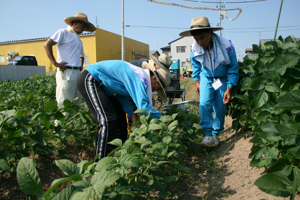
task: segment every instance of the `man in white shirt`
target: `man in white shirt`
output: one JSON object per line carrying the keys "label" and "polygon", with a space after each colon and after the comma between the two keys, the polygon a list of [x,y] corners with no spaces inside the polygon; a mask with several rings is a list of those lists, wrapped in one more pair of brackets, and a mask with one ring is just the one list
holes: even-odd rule
{"label": "man in white shirt", "polygon": [[[63,20],[69,25],[66,29],[60,29],[49,38],[44,45],[45,50],[48,57],[53,65],[58,68],[56,75],[56,98],[58,105],[62,106],[65,99],[73,100],[77,97],[75,104],[78,105],[82,102],[82,98],[80,94],[77,89],[77,79],[80,74],[80,72],[83,68],[84,58],[85,54],[84,54],[82,41],[80,39],[80,35],[83,31],[87,31],[92,32],[96,30],[95,26],[89,22],[87,16],[82,13],[77,13],[72,17],[67,17]],[[56,60],[53,54],[53,46],[57,44],[57,58]]]}

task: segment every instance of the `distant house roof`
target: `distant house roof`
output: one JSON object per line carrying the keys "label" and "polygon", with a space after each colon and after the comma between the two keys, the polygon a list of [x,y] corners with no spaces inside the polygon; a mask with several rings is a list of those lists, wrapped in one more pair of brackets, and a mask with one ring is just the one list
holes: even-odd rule
{"label": "distant house roof", "polygon": [[168,43],[169,45],[174,42],[183,38],[184,37],[180,37]]}
{"label": "distant house roof", "polygon": [[[47,40],[51,37],[42,37],[40,38],[25,39],[19,40],[13,40],[0,42],[0,44],[4,44],[17,43],[23,42],[36,41],[43,40]],[[93,32],[91,33],[84,33],[79,36],[95,35],[95,33]]]}
{"label": "distant house roof", "polygon": [[151,50],[153,51],[148,52],[153,55],[157,54],[159,57],[160,53],[156,50]]}
{"label": "distant house roof", "polygon": [[170,48],[170,46],[171,45],[160,48],[162,50],[169,50]]}

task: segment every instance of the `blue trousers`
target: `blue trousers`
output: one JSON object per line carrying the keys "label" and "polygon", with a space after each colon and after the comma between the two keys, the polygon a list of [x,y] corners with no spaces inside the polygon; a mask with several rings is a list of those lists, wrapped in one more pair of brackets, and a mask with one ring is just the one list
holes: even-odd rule
{"label": "blue trousers", "polygon": [[227,89],[227,77],[225,77],[219,78],[222,83],[222,86],[216,90],[213,88],[212,84],[214,81],[214,79],[203,76],[200,75],[201,80],[200,85],[200,114],[201,120],[199,124],[200,124],[205,131],[206,136],[210,136],[213,135],[218,136],[219,132],[223,130],[224,129],[224,125],[226,110],[226,106],[227,105],[223,104],[223,100],[224,94]]}

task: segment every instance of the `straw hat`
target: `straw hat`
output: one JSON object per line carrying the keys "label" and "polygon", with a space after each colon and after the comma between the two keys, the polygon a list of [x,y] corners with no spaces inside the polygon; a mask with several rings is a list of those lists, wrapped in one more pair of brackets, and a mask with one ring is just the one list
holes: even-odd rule
{"label": "straw hat", "polygon": [[170,85],[171,81],[170,77],[167,72],[167,71],[163,69],[153,70],[149,69],[153,72],[162,88],[162,89],[155,92],[162,98],[164,102],[167,102],[167,96],[165,92],[165,88]]}
{"label": "straw hat", "polygon": [[169,68],[172,64],[172,60],[165,54],[162,54],[157,58],[153,55],[150,53],[149,55],[150,57],[158,67],[165,70],[169,72]]}
{"label": "straw hat", "polygon": [[84,23],[86,28],[85,31],[87,31],[92,32],[96,30],[95,26],[91,23],[88,20],[87,15],[86,15],[83,13],[77,13],[73,16],[75,17],[68,17],[64,18],[64,20],[67,24],[71,26],[73,21],[79,21]]}
{"label": "straw hat", "polygon": [[202,17],[197,17],[192,19],[191,21],[191,25],[189,30],[184,31],[179,34],[179,35],[183,37],[188,36],[192,36],[191,33],[191,31],[201,29],[211,29],[213,31],[217,31],[223,29],[222,27],[211,27],[209,21],[207,17],[206,17],[200,16]]}

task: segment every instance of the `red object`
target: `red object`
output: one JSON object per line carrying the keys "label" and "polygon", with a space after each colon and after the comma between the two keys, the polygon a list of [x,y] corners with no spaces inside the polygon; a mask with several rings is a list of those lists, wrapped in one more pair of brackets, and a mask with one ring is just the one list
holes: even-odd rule
{"label": "red object", "polygon": [[184,79],[184,75],[182,73],[182,79]]}

